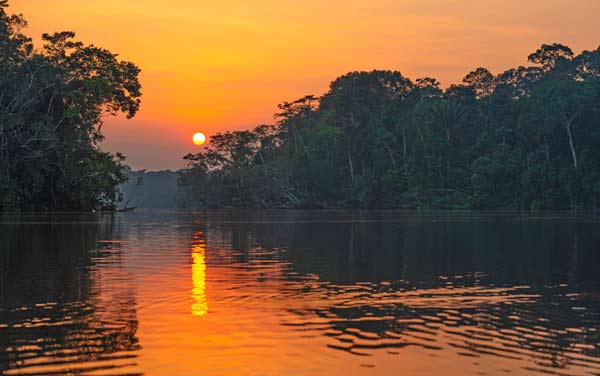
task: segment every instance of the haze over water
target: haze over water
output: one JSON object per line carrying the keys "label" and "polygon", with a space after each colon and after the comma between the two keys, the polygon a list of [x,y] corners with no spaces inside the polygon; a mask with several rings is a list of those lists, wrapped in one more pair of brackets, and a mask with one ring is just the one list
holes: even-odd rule
{"label": "haze over water", "polygon": [[143,211],[125,214],[3,215],[0,224],[0,373],[7,375],[85,374],[218,375],[236,374],[361,375],[396,374],[426,375],[513,374],[599,375],[600,369],[599,239],[600,221],[597,217],[523,213],[370,212],[348,211],[311,212],[301,211],[173,212]]}

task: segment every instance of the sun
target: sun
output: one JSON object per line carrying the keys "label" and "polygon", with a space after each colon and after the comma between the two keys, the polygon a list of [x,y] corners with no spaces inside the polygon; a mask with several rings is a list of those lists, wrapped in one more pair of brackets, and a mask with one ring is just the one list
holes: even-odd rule
{"label": "sun", "polygon": [[205,143],[206,139],[205,135],[203,133],[199,132],[198,132],[194,134],[192,138],[194,144],[198,145],[202,145]]}

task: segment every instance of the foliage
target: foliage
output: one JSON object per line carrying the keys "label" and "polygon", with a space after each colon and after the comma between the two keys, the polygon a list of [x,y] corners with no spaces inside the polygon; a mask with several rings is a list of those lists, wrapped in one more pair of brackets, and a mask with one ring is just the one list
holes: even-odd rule
{"label": "foliage", "polygon": [[192,198],[209,207],[344,207],[399,208],[589,208],[600,206],[600,56],[600,50],[586,51],[577,56],[566,46],[553,44],[542,46],[528,57],[533,66],[513,68],[496,75],[481,67],[466,75],[462,83],[442,90],[437,79],[427,77],[412,81],[395,71],[352,72],[336,79],[321,98],[310,96],[280,105],[276,124],[259,127],[252,131],[228,132],[214,136],[204,152],[185,156],[190,166],[180,173],[180,184],[189,187]]}
{"label": "foliage", "polygon": [[103,138],[101,131],[104,116],[124,113],[129,119],[135,115],[140,105],[141,89],[138,79],[139,69],[132,63],[119,61],[110,51],[76,41],[72,32],[62,32],[42,35],[44,46],[39,50],[34,50],[31,40],[21,32],[28,25],[21,15],[7,15],[7,1],[0,1],[0,210],[74,210],[112,208],[121,196],[116,186],[126,179],[122,154],[113,155],[100,150],[98,144]]}

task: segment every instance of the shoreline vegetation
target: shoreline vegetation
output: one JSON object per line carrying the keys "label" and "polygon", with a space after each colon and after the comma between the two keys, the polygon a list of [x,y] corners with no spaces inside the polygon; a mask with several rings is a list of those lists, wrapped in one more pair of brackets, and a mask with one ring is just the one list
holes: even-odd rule
{"label": "shoreline vegetation", "polygon": [[[329,91],[320,97],[309,95],[294,101],[280,103],[275,124],[260,125],[253,129],[215,134],[203,152],[185,155],[188,167],[176,173],[177,206],[188,208],[287,208],[460,209],[598,209],[600,205],[600,49],[575,55],[569,47],[556,43],[542,46],[527,58],[531,65],[517,67],[495,75],[482,66],[469,73],[462,82],[444,89],[435,78],[427,77],[410,80],[397,71],[351,72],[332,81]],[[22,15],[7,14],[8,0],[0,0],[0,211],[70,211],[115,210],[124,196],[118,187],[126,182],[129,171],[123,155],[104,152],[101,148],[103,117],[123,114],[130,119],[137,113],[141,100],[140,70],[135,64],[118,60],[113,52],[76,41],[72,31],[42,35],[43,46],[35,50],[31,39],[22,32],[28,25]]]}
{"label": "shoreline vegetation", "polygon": [[103,137],[102,130],[103,118],[121,113],[130,119],[134,117],[140,106],[141,88],[138,78],[140,70],[135,64],[118,60],[116,55],[107,50],[77,41],[73,32],[61,32],[42,35],[43,47],[35,49],[31,39],[22,32],[28,25],[22,15],[8,15],[8,0],[0,0],[0,211],[36,211],[113,210],[122,196],[117,186],[128,178],[123,155],[104,152],[98,146]]}
{"label": "shoreline vegetation", "polygon": [[600,49],[575,55],[569,47],[560,44],[543,45],[528,57],[531,66],[522,66],[494,75],[482,66],[469,73],[460,84],[443,89],[435,78],[427,77],[412,81],[396,71],[351,72],[332,81],[328,92],[321,97],[309,95],[295,101],[280,103],[275,125],[261,125],[252,130],[220,133],[213,136],[207,148],[199,153],[186,155],[189,168],[179,171],[179,185],[187,191],[189,202],[198,207],[217,208],[273,208],[474,209],[598,209],[600,205]]}

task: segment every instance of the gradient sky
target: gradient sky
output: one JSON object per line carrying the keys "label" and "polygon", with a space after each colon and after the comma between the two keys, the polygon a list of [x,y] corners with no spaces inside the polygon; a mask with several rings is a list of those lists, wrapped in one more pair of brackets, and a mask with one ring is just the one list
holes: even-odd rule
{"label": "gradient sky", "polygon": [[394,69],[413,79],[427,75],[437,77],[445,86],[458,82],[473,68],[484,66],[496,73],[511,67],[526,64],[526,56],[543,43],[562,42],[577,51],[597,48],[600,43],[600,0],[594,0],[304,0],[52,0],[10,0],[10,11],[24,14],[30,23],[28,33],[37,39],[44,32],[73,30],[82,41],[107,48],[142,67],[143,106],[134,120],[110,119],[103,129],[107,138],[103,145],[106,150],[124,152],[131,167],[151,170],[184,167],[182,156],[199,149],[190,142],[193,132],[202,131],[209,136],[217,131],[241,129],[272,121],[278,103],[308,94],[322,95],[337,76],[353,70]]}

